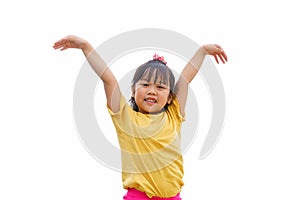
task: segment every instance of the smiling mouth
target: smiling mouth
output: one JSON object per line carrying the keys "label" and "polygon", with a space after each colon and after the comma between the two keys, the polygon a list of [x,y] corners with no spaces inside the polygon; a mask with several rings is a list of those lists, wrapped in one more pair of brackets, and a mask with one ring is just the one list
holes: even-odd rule
{"label": "smiling mouth", "polygon": [[158,102],[154,99],[146,99],[144,100],[148,103],[149,103],[153,104]]}

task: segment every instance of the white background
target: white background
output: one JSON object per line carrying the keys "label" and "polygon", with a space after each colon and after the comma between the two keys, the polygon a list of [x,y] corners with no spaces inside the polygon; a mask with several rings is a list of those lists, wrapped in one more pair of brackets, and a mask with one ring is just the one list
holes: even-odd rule
{"label": "white background", "polygon": [[216,66],[224,84],[226,99],[226,119],[221,138],[213,152],[203,160],[198,160],[201,143],[201,139],[196,140],[185,156],[185,185],[182,192],[183,199],[204,199],[208,200],[223,199],[299,199],[300,173],[299,154],[300,150],[299,105],[299,56],[300,34],[298,25],[299,13],[297,1],[204,1],[139,1],[135,0],[85,1],[30,1],[1,1],[0,6],[1,35],[0,86],[1,95],[0,102],[0,199],[7,200],[32,199],[96,199],[121,199],[124,192],[121,183],[121,174],[106,167],[95,160],[86,150],[79,139],[73,117],[73,89],[79,71],[85,59],[80,51],[72,50],[61,52],[53,50],[52,46],[55,41],[69,34],[78,35],[88,40],[95,46],[123,32],[141,28],[161,28],[179,32],[200,44],[207,43],[220,43],[228,54],[229,61],[224,65]]}

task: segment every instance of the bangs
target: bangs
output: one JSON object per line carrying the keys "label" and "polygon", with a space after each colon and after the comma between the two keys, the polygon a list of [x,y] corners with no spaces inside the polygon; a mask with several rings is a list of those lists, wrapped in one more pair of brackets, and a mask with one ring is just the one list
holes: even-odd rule
{"label": "bangs", "polygon": [[149,82],[153,82],[157,84],[163,84],[169,87],[172,93],[173,90],[174,92],[174,86],[175,78],[170,68],[163,63],[159,61],[155,60],[152,60],[145,63],[138,67],[136,71],[132,80],[132,87],[134,87],[136,83],[140,80],[143,80]]}
{"label": "bangs", "polygon": [[152,82],[153,81],[154,83],[163,84],[169,86],[170,86],[170,75],[167,71],[165,67],[164,68],[160,67],[155,68],[153,67],[149,68],[147,68],[142,75],[140,80],[144,80],[148,82]]}

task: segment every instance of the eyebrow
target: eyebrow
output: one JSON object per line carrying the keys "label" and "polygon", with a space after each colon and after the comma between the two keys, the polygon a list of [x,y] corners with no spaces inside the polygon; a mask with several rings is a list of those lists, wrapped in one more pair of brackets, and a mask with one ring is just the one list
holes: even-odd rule
{"label": "eyebrow", "polygon": [[158,81],[152,82],[150,80],[144,79],[140,79],[140,81],[148,82],[158,84],[162,84],[167,85],[167,83],[162,81]]}
{"label": "eyebrow", "polygon": [[151,82],[147,80],[143,79],[139,80],[142,81],[146,83],[153,83],[159,85],[165,86],[165,87],[169,88],[171,87],[167,84],[163,82]]}

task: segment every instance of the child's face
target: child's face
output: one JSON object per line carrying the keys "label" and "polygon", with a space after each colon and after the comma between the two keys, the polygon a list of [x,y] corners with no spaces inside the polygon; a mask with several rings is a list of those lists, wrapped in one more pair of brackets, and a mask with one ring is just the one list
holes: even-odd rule
{"label": "child's face", "polygon": [[159,79],[155,82],[151,79],[150,81],[144,80],[143,79],[138,81],[135,85],[135,86],[133,94],[136,103],[139,109],[139,112],[143,113],[147,113],[154,114],[161,112],[167,103],[170,103],[172,99],[168,96],[170,96],[170,90],[169,86],[162,83],[161,84]]}

